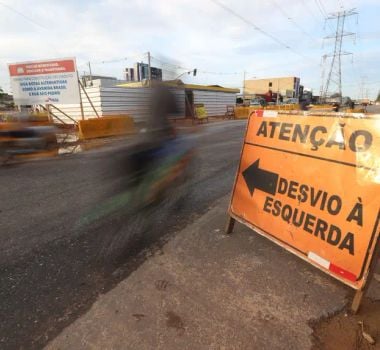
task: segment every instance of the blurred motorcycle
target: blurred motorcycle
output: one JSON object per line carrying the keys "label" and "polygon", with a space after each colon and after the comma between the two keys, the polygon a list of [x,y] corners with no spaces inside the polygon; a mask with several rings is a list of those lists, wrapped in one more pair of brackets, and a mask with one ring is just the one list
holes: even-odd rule
{"label": "blurred motorcycle", "polygon": [[104,230],[105,234],[99,258],[108,261],[117,261],[127,250],[136,249],[140,242],[148,240],[154,241],[155,227],[169,215],[173,213],[187,195],[191,176],[191,165],[195,150],[193,138],[188,135],[174,137],[157,148],[137,148],[128,153],[128,170],[127,181],[112,195],[98,204],[82,217],[79,227],[95,230]]}
{"label": "blurred motorcycle", "polygon": [[51,125],[39,125],[38,123],[28,122],[8,122],[0,123],[0,164],[5,164],[17,158],[23,158],[32,156],[47,155],[52,155],[57,153],[58,149],[58,145],[56,135],[56,128]]}

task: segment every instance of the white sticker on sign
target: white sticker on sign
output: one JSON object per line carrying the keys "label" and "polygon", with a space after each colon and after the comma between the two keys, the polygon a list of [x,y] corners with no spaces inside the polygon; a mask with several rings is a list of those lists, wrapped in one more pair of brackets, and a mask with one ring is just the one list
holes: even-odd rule
{"label": "white sticker on sign", "polygon": [[277,117],[278,115],[278,111],[266,110],[264,110],[263,115],[263,117]]}

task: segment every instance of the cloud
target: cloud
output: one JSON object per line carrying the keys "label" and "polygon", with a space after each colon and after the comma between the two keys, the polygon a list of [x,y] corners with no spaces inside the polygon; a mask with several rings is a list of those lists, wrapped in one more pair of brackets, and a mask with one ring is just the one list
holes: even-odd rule
{"label": "cloud", "polygon": [[[184,71],[174,66],[181,66],[191,69],[198,68],[199,74],[194,78],[184,78],[196,83],[222,84],[241,86],[243,71],[247,71],[250,76],[269,76],[293,74],[300,77],[305,85],[319,89],[321,46],[321,38],[328,33],[323,30],[324,20],[314,3],[299,0],[277,1],[219,0],[232,10],[290,47],[290,50],[270,39],[244,21],[211,0],[102,0],[84,1],[37,0],[33,2],[25,0],[0,0],[0,85],[9,90],[9,81],[6,63],[11,62],[60,57],[76,57],[81,73],[85,68],[88,61],[93,62],[93,72],[122,78],[123,68],[133,65],[135,61],[146,59],[144,53],[151,50],[152,56],[171,63],[163,66],[159,61],[151,61],[166,70],[168,76]],[[344,3],[358,6],[367,18],[361,20],[363,33],[377,32],[374,10],[379,9],[378,1],[371,0],[355,1],[350,0]],[[327,11],[336,11],[338,2],[322,0]],[[124,57],[129,59],[107,64],[95,63]],[[363,58],[358,69],[364,72],[368,69]],[[370,68],[370,74],[380,73],[378,69]],[[366,49],[361,47],[361,52],[365,53]],[[293,20],[287,19],[286,14]]]}

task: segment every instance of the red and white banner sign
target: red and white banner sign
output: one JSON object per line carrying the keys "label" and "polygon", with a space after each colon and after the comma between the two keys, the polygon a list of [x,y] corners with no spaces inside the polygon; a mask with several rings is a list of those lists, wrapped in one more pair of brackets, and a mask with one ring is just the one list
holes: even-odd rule
{"label": "red and white banner sign", "polygon": [[8,65],[11,82],[15,103],[19,105],[26,105],[54,103],[61,104],[75,104],[79,103],[79,89],[78,85],[75,58],[69,58],[65,59],[61,59],[38,61],[15,63]]}

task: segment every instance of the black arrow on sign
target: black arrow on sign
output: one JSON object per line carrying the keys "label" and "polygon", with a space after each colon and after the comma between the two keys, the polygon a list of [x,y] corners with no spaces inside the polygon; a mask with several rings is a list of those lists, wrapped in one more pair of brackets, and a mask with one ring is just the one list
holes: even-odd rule
{"label": "black arrow on sign", "polygon": [[264,170],[259,168],[259,163],[260,159],[258,159],[241,173],[244,178],[251,195],[252,196],[255,189],[258,189],[269,194],[274,195],[276,194],[276,192],[279,175],[275,173]]}

